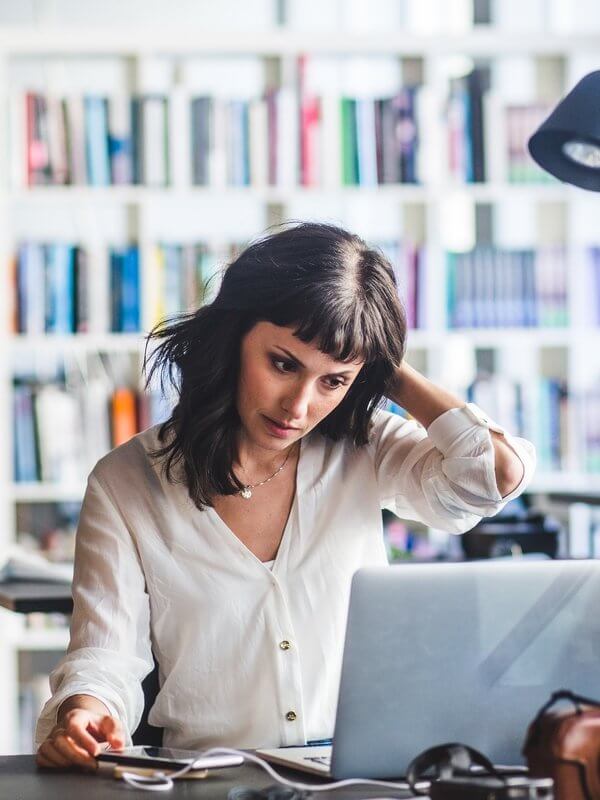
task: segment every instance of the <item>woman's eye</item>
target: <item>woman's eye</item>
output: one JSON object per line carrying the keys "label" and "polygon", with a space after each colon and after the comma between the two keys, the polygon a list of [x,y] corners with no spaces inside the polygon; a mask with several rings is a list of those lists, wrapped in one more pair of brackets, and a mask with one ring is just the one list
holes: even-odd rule
{"label": "woman's eye", "polygon": [[333,378],[328,380],[327,384],[328,388],[333,389],[337,389],[341,387],[345,386],[345,382],[341,380]]}
{"label": "woman's eye", "polygon": [[278,371],[283,372],[288,372],[293,371],[294,367],[294,363],[286,360],[272,358],[271,360],[273,365]]}

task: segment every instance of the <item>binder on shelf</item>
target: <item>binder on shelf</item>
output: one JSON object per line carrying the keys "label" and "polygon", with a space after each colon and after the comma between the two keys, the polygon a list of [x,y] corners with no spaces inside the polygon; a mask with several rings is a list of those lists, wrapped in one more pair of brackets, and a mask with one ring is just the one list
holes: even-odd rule
{"label": "binder on shelf", "polygon": [[141,111],[140,130],[142,158],[141,171],[141,182],[150,187],[164,187],[170,184],[169,153],[168,111],[168,100],[165,96],[157,95],[149,95],[141,98]]}
{"label": "binder on shelf", "polygon": [[86,96],[84,100],[85,126],[85,136],[87,171],[88,184],[92,186],[108,186],[111,182],[111,175],[109,145],[108,116],[108,104],[106,98],[94,96]]}
{"label": "binder on shelf", "polygon": [[86,148],[86,118],[84,104],[84,97],[71,95],[63,98],[63,113],[65,120],[65,141],[67,152],[67,156],[69,184],[74,185],[86,185],[88,181],[88,174]]}
{"label": "binder on shelf", "polygon": [[46,333],[67,334],[76,331],[75,298],[75,270],[74,247],[59,243],[47,248],[45,286],[46,284]]}
{"label": "binder on shelf", "polygon": [[38,480],[38,460],[32,387],[26,384],[16,384],[13,389],[14,454],[14,468],[15,482],[30,482]]}
{"label": "binder on shelf", "polygon": [[113,248],[110,253],[111,308],[111,330],[116,333],[138,332],[140,328],[140,297],[139,252],[137,246],[131,245],[120,248]]}
{"label": "binder on shelf", "polygon": [[110,165],[111,184],[116,185],[127,185],[133,183],[132,156],[132,130],[129,98],[122,94],[118,94],[108,98],[108,149]]}

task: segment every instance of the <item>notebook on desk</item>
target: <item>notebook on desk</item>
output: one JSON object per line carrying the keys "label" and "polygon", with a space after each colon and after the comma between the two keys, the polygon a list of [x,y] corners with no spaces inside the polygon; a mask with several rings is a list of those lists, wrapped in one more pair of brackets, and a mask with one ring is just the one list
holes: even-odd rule
{"label": "notebook on desk", "polygon": [[481,750],[497,764],[523,765],[521,747],[527,726],[553,691],[565,687],[585,696],[600,698],[600,617],[600,561],[528,561],[510,560],[446,564],[415,564],[358,570],[353,579],[332,748],[324,746],[260,749],[257,754],[274,763],[334,778],[360,777],[395,778],[403,776],[410,761],[425,748],[456,740]]}

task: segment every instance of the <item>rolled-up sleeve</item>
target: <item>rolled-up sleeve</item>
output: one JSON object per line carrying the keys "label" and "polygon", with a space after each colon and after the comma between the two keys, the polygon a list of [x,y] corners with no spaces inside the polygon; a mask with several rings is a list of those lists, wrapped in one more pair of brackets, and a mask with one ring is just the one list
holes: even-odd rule
{"label": "rolled-up sleeve", "polygon": [[71,625],[71,637],[67,654],[50,675],[51,698],[44,707],[38,720],[35,737],[36,746],[44,740],[55,723],[58,708],[65,699],[76,694],[88,694],[102,701],[111,713],[121,720],[127,732],[135,730],[141,717],[144,701],[141,682],[153,667],[149,628],[149,602],[143,572],[136,547],[126,523],[97,477],[92,473],[89,478],[77,530],[73,590],[74,609]]}
{"label": "rolled-up sleeve", "polygon": [[[536,460],[535,448],[528,440],[510,435],[484,415],[475,405],[450,409],[434,420],[426,430],[414,420],[407,420],[381,411],[375,423],[373,444],[376,475],[382,507],[389,509],[404,519],[422,522],[427,525],[454,533],[461,533],[470,529],[482,518],[495,515],[512,499],[521,494],[530,483],[535,470]],[[498,491],[495,473],[495,453],[490,429],[502,434],[523,465],[523,476],[518,486],[503,498]]]}

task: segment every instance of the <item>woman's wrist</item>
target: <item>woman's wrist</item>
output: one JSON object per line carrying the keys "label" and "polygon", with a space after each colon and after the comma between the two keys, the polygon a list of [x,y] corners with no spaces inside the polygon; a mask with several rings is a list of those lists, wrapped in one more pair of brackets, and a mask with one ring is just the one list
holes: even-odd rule
{"label": "woman's wrist", "polygon": [[390,383],[387,396],[395,403],[404,409],[426,428],[439,416],[450,409],[465,406],[464,402],[460,397],[433,383],[404,361],[395,371]]}
{"label": "woman's wrist", "polygon": [[57,712],[57,724],[62,725],[68,712],[74,709],[83,709],[105,716],[110,716],[111,714],[106,705],[96,698],[96,697],[84,694],[77,694],[66,698],[60,705]]}

